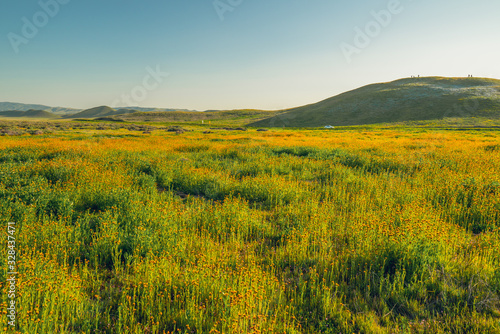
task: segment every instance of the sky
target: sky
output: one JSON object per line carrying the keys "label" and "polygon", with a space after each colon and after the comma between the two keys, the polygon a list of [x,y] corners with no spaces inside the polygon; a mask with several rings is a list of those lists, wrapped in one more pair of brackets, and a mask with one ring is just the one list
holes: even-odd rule
{"label": "sky", "polygon": [[414,75],[464,77],[471,74],[477,77],[500,78],[500,18],[500,1],[496,0],[350,0],[70,0],[3,0],[0,4],[0,102],[15,102],[84,109],[104,105],[115,107],[132,106],[203,110],[226,109],[258,109],[277,110],[313,103],[368,84],[391,81]]}

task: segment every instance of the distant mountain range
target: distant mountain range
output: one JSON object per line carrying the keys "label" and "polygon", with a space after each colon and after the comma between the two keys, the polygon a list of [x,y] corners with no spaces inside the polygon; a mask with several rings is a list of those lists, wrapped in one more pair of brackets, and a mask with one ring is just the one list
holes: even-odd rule
{"label": "distant mountain range", "polygon": [[0,104],[0,117],[60,118],[69,119],[110,118],[123,121],[176,122],[199,122],[224,119],[238,119],[248,126],[259,127],[312,127],[362,125],[368,124],[444,120],[456,119],[465,120],[483,119],[500,121],[500,80],[483,78],[463,78],[424,77],[420,78],[407,78],[385,83],[371,84],[312,104],[280,111],[247,110],[192,112],[193,110],[131,107],[116,109],[104,106],[83,110],[67,108],[4,102]]}
{"label": "distant mountain range", "polygon": [[57,107],[52,107],[44,105],[32,104],[15,103],[7,102],[0,102],[0,111],[12,111],[16,110],[19,111],[38,110],[42,110],[58,115],[63,115],[76,113],[82,110],[80,109],[71,108]]}
{"label": "distant mountain range", "polygon": [[17,110],[5,111],[0,111],[0,117],[25,118],[38,118],[43,119],[58,118],[59,116],[53,113],[44,110],[40,110],[30,109],[32,110],[22,111]]}
{"label": "distant mountain range", "polygon": [[[67,115],[76,114],[85,110],[81,109],[60,107],[53,107],[44,105],[34,104],[29,104],[6,102],[0,102],[0,112],[5,111],[15,111],[42,110],[58,115],[64,116]],[[125,110],[131,110],[134,112],[168,112],[175,111],[194,112],[198,112],[195,110],[182,109],[168,108],[154,108],[132,107],[121,107],[114,110],[120,110],[125,111],[122,113],[129,113]]]}
{"label": "distant mountain range", "polygon": [[83,110],[79,109],[56,107],[51,107],[43,105],[25,104],[20,103],[0,102],[0,117],[23,118],[46,118],[50,119],[57,118],[69,119],[84,118],[97,118],[136,113],[154,113],[177,112],[197,112],[192,110],[180,109],[145,108],[137,107],[133,108],[129,107],[118,109],[114,109],[107,106],[102,106]]}

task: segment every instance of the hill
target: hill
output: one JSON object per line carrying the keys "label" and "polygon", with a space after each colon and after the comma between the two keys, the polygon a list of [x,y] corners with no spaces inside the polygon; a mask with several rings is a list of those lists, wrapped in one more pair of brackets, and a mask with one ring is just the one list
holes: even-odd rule
{"label": "hill", "polygon": [[90,108],[92,109],[87,109],[75,114],[65,116],[65,118],[90,118],[107,117],[136,112],[135,110],[123,109],[116,110],[107,106],[99,106],[101,107]]}
{"label": "hill", "polygon": [[41,118],[46,119],[59,118],[59,116],[44,110],[32,110],[24,111],[14,110],[11,110],[7,111],[0,111],[0,117],[24,118]]}
{"label": "hill", "polygon": [[137,111],[144,112],[171,112],[175,111],[192,112],[200,112],[196,110],[183,109],[169,108],[153,108],[135,107],[123,107],[120,109]]}
{"label": "hill", "polygon": [[204,112],[184,112],[180,111],[170,112],[137,112],[115,117],[116,119],[131,122],[149,122],[172,123],[185,123],[199,124],[203,122],[203,124],[222,125],[241,126],[250,122],[264,119],[275,114],[277,112],[247,109],[245,110],[235,110]]}
{"label": "hill", "polygon": [[[53,107],[44,105],[36,104],[29,104],[6,102],[0,102],[0,111],[7,111],[16,110],[20,111],[37,110],[43,110],[59,115],[68,115],[75,114],[86,110],[72,108],[58,107]],[[195,112],[199,112],[195,110],[172,108],[158,108],[154,107],[150,108],[138,107],[121,107],[119,108],[114,108],[117,110],[121,110],[125,113],[141,111],[142,112],[167,112],[176,111]]]}
{"label": "hill", "polygon": [[43,110],[59,115],[63,115],[75,113],[79,112],[81,109],[68,108],[62,107],[52,107],[44,105],[34,104],[13,103],[11,102],[0,102],[0,111],[14,111],[12,110],[19,111],[39,110]]}
{"label": "hill", "polygon": [[477,117],[491,119],[500,119],[500,80],[481,78],[460,78],[426,77],[418,78],[401,79],[393,82],[368,85],[313,104],[281,111],[275,116],[248,124],[257,127],[316,127],[328,125],[356,125],[428,120],[439,120],[447,118],[464,118]]}

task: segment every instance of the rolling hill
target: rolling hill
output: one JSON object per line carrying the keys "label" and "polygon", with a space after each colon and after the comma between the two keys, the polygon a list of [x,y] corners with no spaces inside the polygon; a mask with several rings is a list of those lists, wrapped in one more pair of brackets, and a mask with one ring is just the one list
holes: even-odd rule
{"label": "rolling hill", "polygon": [[[44,110],[58,115],[67,116],[73,115],[86,110],[72,108],[58,107],[53,107],[44,105],[36,104],[28,104],[8,102],[0,102],[0,111],[10,111],[15,110],[19,111],[38,110]],[[115,110],[120,110],[120,114],[124,114],[132,112],[171,112],[175,111],[194,112],[199,112],[195,110],[182,109],[174,108],[162,108],[126,107],[122,107]]]}
{"label": "rolling hill", "polygon": [[75,114],[65,116],[65,118],[90,118],[107,117],[136,112],[135,110],[123,109],[116,110],[107,106],[99,106],[101,107],[90,108],[92,109],[87,109]]}
{"label": "rolling hill", "polygon": [[0,117],[25,118],[33,118],[48,119],[59,118],[59,116],[44,110],[35,110],[31,109],[33,110],[23,111],[16,110],[4,111],[0,111]]}
{"label": "rolling hill", "polygon": [[114,117],[118,120],[130,122],[154,122],[165,123],[204,124],[236,126],[242,126],[252,121],[256,121],[268,118],[276,113],[272,111],[255,110],[251,109],[247,109],[245,110],[234,110],[203,112],[185,112],[181,111],[169,112],[138,112],[121,115]]}
{"label": "rolling hill", "polygon": [[248,124],[257,127],[318,127],[328,125],[356,125],[413,121],[428,120],[440,120],[446,118],[464,118],[477,117],[491,119],[500,119],[500,80],[481,78],[459,78],[425,77],[402,79],[387,83],[373,84],[356,89],[313,104],[281,111],[275,116]]}
{"label": "rolling hill", "polygon": [[39,110],[43,110],[59,115],[63,115],[75,113],[79,112],[81,109],[68,108],[62,107],[52,107],[44,105],[34,104],[13,103],[11,102],[0,102],[0,111],[14,111],[12,110],[20,111]]}
{"label": "rolling hill", "polygon": [[171,112],[175,111],[188,112],[200,112],[196,110],[183,109],[169,108],[153,108],[135,107],[123,107],[120,109],[137,111],[144,112]]}

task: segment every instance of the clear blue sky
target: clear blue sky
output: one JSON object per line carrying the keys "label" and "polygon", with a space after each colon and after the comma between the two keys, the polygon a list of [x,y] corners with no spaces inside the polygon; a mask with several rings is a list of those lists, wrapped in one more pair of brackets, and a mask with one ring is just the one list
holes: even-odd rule
{"label": "clear blue sky", "polygon": [[[389,81],[413,75],[468,76],[500,78],[500,18],[500,0],[400,0],[364,1],[330,0],[218,0],[219,12],[215,8],[213,0],[63,0],[22,1],[6,0],[0,3],[0,101],[31,103],[80,108],[87,108],[99,105],[129,105],[184,108],[201,110],[246,108],[279,109],[312,103],[366,84]],[[378,24],[372,13],[382,10],[392,13],[390,18],[382,16]],[[366,28],[372,36],[357,37],[356,26],[366,35]],[[165,73],[155,78],[148,73],[158,71]],[[36,34],[28,27],[32,24],[37,30]]]}

